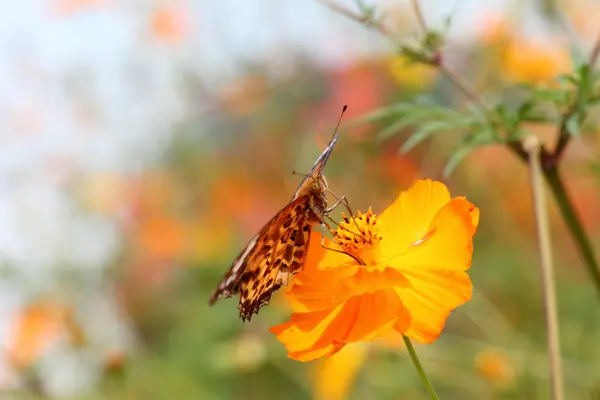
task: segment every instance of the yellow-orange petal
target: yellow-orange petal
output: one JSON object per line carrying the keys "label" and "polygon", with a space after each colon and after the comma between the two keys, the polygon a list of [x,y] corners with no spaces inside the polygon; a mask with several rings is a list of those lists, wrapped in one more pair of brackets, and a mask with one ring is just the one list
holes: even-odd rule
{"label": "yellow-orange petal", "polygon": [[383,237],[381,243],[382,247],[388,245],[400,249],[408,248],[413,243],[426,235],[431,221],[438,211],[452,199],[445,185],[440,182],[429,180],[420,180],[415,182],[411,188],[401,193],[398,197],[378,218],[381,223],[379,234]]}
{"label": "yellow-orange petal", "polygon": [[412,318],[410,326],[395,326],[398,331],[422,343],[430,343],[438,338],[445,324],[446,319],[452,310],[468,301],[472,294],[472,284],[466,272],[460,271],[451,271],[440,269],[421,269],[417,268],[404,273],[411,285],[411,288],[397,288],[396,290],[404,305],[410,311]]}
{"label": "yellow-orange petal", "polygon": [[[302,313],[294,313],[288,322],[272,327],[270,330],[285,346],[288,352],[288,356],[299,361],[308,361],[325,356],[334,352],[334,347],[333,343],[316,348],[315,344],[319,339],[330,323],[337,315],[344,305],[339,305],[336,309]],[[313,329],[305,329],[312,326]],[[296,354],[295,358],[291,354]]]}
{"label": "yellow-orange petal", "polygon": [[455,198],[448,203],[438,211],[431,221],[426,233],[423,237],[412,244],[408,249],[399,251],[393,244],[396,240],[391,232],[386,238],[390,241],[382,245],[382,251],[385,262],[392,267],[396,267],[403,272],[430,268],[463,271],[470,267],[472,256],[472,239],[476,229],[475,224],[479,217],[479,211],[474,205],[463,198]]}
{"label": "yellow-orange petal", "polygon": [[305,270],[296,275],[300,277],[287,293],[291,305],[295,312],[315,311],[335,308],[341,303],[356,295],[363,293],[370,293],[395,287],[406,287],[411,285],[402,273],[392,268],[385,268],[372,270],[356,265],[346,265],[333,268]]}
{"label": "yellow-orange petal", "polygon": [[310,361],[324,356],[333,354],[349,343],[373,339],[381,332],[396,324],[406,326],[410,325],[410,315],[407,311],[397,295],[393,290],[389,289],[370,293],[363,293],[351,298],[330,312],[322,311],[292,314],[291,321],[270,329],[287,348],[289,357],[301,361]]}
{"label": "yellow-orange petal", "polygon": [[295,312],[314,311],[334,308],[344,301],[355,294],[350,289],[346,283],[357,271],[358,266],[350,266],[333,269],[307,271],[303,271],[297,275],[298,278],[295,283],[287,293],[291,306]]}
{"label": "yellow-orange petal", "polygon": [[[323,266],[337,266],[350,263],[354,260],[346,254],[330,250],[341,250],[338,244],[326,237],[323,239],[322,232],[316,231],[311,232],[311,233],[308,251],[302,270],[305,271],[310,271],[323,268]],[[295,276],[300,281],[302,277]]]}
{"label": "yellow-orange petal", "polygon": [[324,239],[323,245],[321,245],[321,241],[323,240],[321,232],[312,231],[310,235],[309,246],[304,264],[303,269],[315,269],[325,254],[327,250],[323,247],[330,247],[332,243],[330,239],[326,237]]}

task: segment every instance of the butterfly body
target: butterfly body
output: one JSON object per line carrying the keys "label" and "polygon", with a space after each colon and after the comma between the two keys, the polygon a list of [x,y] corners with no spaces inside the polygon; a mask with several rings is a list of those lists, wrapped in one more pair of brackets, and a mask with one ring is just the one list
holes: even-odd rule
{"label": "butterfly body", "polygon": [[322,173],[324,167],[338,138],[337,128],[328,146],[318,158],[310,171],[297,188],[290,202],[268,221],[239,254],[211,297],[209,304],[214,304],[219,298],[227,298],[239,294],[240,298],[238,306],[242,320],[249,320],[264,305],[268,303],[273,293],[283,285],[287,285],[291,276],[300,270],[305,261],[313,226],[325,224],[324,218],[327,213],[327,182]]}

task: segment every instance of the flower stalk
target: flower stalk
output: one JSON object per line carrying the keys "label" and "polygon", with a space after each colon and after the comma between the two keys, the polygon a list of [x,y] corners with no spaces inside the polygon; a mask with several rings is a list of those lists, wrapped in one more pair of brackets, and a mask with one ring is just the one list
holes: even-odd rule
{"label": "flower stalk", "polygon": [[404,342],[413,363],[424,385],[430,399],[433,400],[440,400],[436,393],[435,390],[423,368],[418,357],[410,339],[406,336],[402,335]]}

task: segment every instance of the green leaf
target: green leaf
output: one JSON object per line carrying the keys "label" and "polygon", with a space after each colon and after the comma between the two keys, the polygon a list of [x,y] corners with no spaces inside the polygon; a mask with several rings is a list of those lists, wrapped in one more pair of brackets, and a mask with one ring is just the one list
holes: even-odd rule
{"label": "green leaf", "polygon": [[424,48],[430,52],[434,52],[440,48],[443,45],[444,37],[441,33],[433,30],[429,30],[426,34],[424,38],[423,43]]}
{"label": "green leaf", "polygon": [[600,161],[593,161],[590,166],[592,173],[600,175]]}
{"label": "green leaf", "polygon": [[597,96],[590,97],[588,100],[588,105],[594,105],[600,102],[600,95],[595,95]]}
{"label": "green leaf", "polygon": [[408,113],[381,131],[378,136],[380,140],[384,140],[393,135],[399,131],[407,127],[411,126],[415,126],[429,119],[429,114],[428,114],[422,110],[414,110]]}
{"label": "green leaf", "polygon": [[530,100],[525,102],[518,108],[517,115],[517,119],[520,121],[526,119],[532,111],[534,107],[534,102]]}
{"label": "green leaf", "polygon": [[536,88],[532,93],[534,98],[540,101],[544,101],[552,103],[558,107],[562,107],[566,106],[571,102],[572,92],[572,88],[554,89],[540,88]]}
{"label": "green leaf", "polygon": [[446,124],[439,124],[432,123],[414,132],[404,143],[400,148],[400,152],[403,154],[407,153],[419,144],[429,137],[437,133],[449,130]]}
{"label": "green leaf", "polygon": [[459,163],[475,149],[482,146],[497,142],[495,133],[488,124],[481,130],[474,131],[463,138],[463,143],[452,155],[449,159],[444,169],[443,173],[444,177],[449,177]]}
{"label": "green leaf", "polygon": [[476,147],[472,145],[465,145],[452,154],[447,163],[444,169],[443,174],[445,178],[449,177],[461,161],[469,155]]}
{"label": "green leaf", "polygon": [[377,136],[377,140],[381,142],[391,137],[411,124],[411,121],[407,119],[400,119],[385,128],[381,130]]}
{"label": "green leaf", "polygon": [[577,78],[570,74],[561,74],[554,78],[554,80],[560,84],[565,88],[570,85],[575,86],[577,86],[578,82]]}
{"label": "green leaf", "polygon": [[590,66],[588,64],[584,63],[583,63],[576,68],[578,81],[579,80],[582,80],[587,78],[589,75],[590,70]]}
{"label": "green leaf", "polygon": [[570,134],[575,137],[579,137],[580,135],[580,122],[579,113],[574,113],[568,117],[566,121],[566,128],[569,134]]}
{"label": "green leaf", "polygon": [[576,68],[581,66],[587,63],[587,59],[578,46],[573,42],[572,42],[570,46],[570,57],[573,64]]}
{"label": "green leaf", "polygon": [[399,114],[406,113],[412,106],[408,103],[400,103],[395,105],[377,110],[374,111],[364,116],[355,119],[356,124],[360,124],[376,122],[393,116]]}
{"label": "green leaf", "polygon": [[431,60],[431,55],[421,49],[411,47],[413,46],[403,45],[400,50],[400,54],[405,57],[408,65],[413,64],[430,64]]}

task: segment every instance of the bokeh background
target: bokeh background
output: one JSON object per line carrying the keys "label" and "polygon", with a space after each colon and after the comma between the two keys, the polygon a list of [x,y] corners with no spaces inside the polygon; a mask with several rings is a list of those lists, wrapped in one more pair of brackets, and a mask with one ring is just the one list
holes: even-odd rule
{"label": "bokeh background", "polygon": [[[164,0],[25,0],[5,3],[0,14],[0,399],[425,399],[425,394],[399,338],[352,346],[329,360],[302,364],[288,359],[282,346],[267,329],[285,320],[289,312],[282,292],[247,325],[239,321],[235,298],[207,307],[208,297],[242,246],[289,199],[300,178],[290,172],[308,170],[329,139],[343,103],[349,105],[339,142],[326,170],[331,189],[348,197],[354,208],[380,211],[416,178],[438,179],[460,136],[448,134],[423,143],[407,155],[398,152],[411,130],[382,139],[379,125],[354,123],[359,116],[395,102],[426,96],[460,109],[466,100],[432,68],[406,64],[385,39],[312,0]],[[473,299],[452,314],[438,342],[416,348],[441,397],[448,399],[531,399],[548,397],[544,320],[527,170],[507,149],[492,146],[475,150],[445,182],[455,195],[465,195],[482,210],[471,273],[475,289]],[[426,1],[421,2],[429,26],[447,31],[446,57],[478,90],[493,94],[514,83],[542,83],[571,70],[573,48],[587,51],[600,32],[600,2],[590,0],[546,1]],[[569,399],[600,399],[600,303],[554,205],[550,201],[566,388]],[[588,134],[571,145],[563,164],[564,179],[596,249],[600,251],[600,188],[597,174],[600,132]],[[386,23],[401,37],[416,37],[419,29],[408,2],[399,0],[372,1],[385,16]],[[555,126],[530,126],[544,140],[553,138]],[[354,1],[338,1],[355,10]]]}

